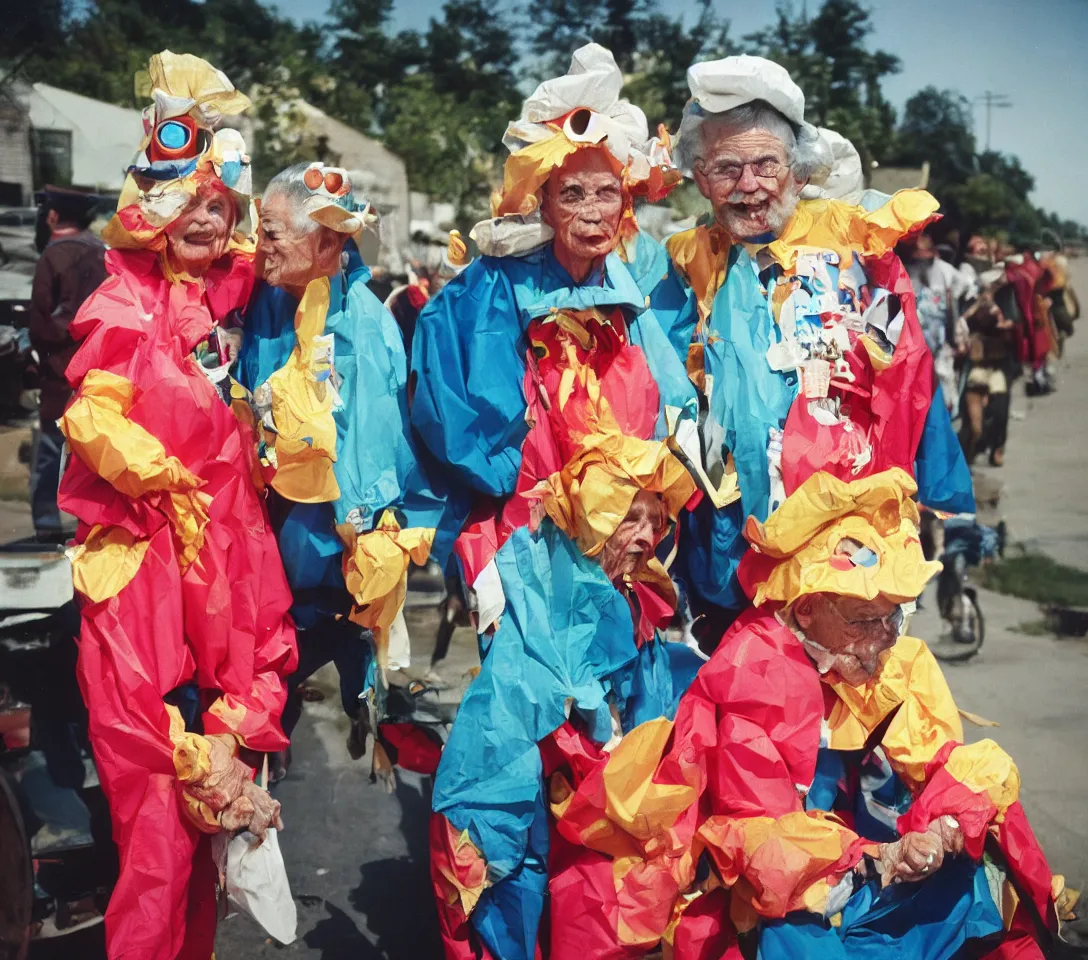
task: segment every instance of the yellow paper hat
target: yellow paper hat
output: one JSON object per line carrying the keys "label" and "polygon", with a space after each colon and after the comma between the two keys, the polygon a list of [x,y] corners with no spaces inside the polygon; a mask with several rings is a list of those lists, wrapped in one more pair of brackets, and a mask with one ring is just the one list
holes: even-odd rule
{"label": "yellow paper hat", "polygon": [[576,542],[586,556],[595,556],[626,516],[637,493],[644,490],[660,494],[670,518],[674,520],[695,491],[695,485],[686,469],[662,441],[650,441],[624,435],[615,429],[592,433],[582,438],[578,449],[564,467],[537,487],[531,495],[540,501],[547,515]]}
{"label": "yellow paper hat", "polygon": [[749,516],[743,533],[753,548],[743,558],[737,575],[756,607],[768,600],[788,605],[805,594],[829,593],[871,601],[879,595],[899,604],[917,599],[928,580],[941,570],[941,563],[925,561],[918,535],[919,513],[911,496],[918,490],[915,481],[899,467],[848,483],[823,472],[813,475],[784,501],[764,524]]}

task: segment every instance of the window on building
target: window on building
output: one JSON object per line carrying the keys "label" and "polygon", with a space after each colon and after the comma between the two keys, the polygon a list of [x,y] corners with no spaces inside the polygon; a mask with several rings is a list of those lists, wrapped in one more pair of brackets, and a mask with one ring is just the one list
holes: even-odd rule
{"label": "window on building", "polygon": [[46,184],[61,186],[72,185],[72,131],[45,129],[33,129],[32,134],[32,141],[34,152],[34,189],[40,189]]}

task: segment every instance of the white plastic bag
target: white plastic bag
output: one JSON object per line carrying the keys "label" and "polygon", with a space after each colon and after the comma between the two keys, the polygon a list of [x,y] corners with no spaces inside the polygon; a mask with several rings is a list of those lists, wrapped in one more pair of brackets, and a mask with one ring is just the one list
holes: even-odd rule
{"label": "white plastic bag", "polygon": [[281,943],[288,944],[296,939],[297,909],[291,894],[276,830],[269,827],[262,844],[246,830],[227,841],[226,847],[225,888],[229,900],[238,910],[247,914],[263,927],[267,933]]}

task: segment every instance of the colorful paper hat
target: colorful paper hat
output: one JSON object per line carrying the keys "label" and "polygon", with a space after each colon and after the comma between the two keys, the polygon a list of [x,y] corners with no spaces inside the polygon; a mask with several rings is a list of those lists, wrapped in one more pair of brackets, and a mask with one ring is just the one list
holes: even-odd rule
{"label": "colorful paper hat", "polygon": [[688,472],[663,442],[643,440],[622,434],[616,429],[592,433],[582,439],[578,449],[564,467],[537,487],[531,496],[540,500],[547,515],[576,542],[586,556],[596,556],[626,516],[637,493],[644,490],[660,494],[670,518],[675,520],[696,489]]}
{"label": "colorful paper hat", "polygon": [[918,490],[915,481],[900,467],[848,483],[823,472],[814,474],[782,503],[764,524],[749,516],[743,533],[753,548],[743,558],[738,571],[740,582],[757,607],[767,600],[788,605],[805,594],[828,593],[868,600],[881,596],[899,604],[915,600],[928,581],[941,570],[941,563],[925,561],[918,535],[919,512],[911,496]]}
{"label": "colorful paper hat", "polygon": [[658,137],[650,138],[644,112],[620,96],[624,79],[610,51],[594,42],[575,50],[568,74],[542,83],[524,103],[522,117],[510,124],[502,141],[512,153],[505,165],[503,189],[493,202],[494,216],[531,215],[539,206],[538,192],[551,173],[579,148],[605,148],[630,195],[643,196],[654,202],[663,198],[682,179],[670,160],[668,135],[661,130]]}
{"label": "colorful paper hat", "polygon": [[250,99],[235,89],[223,73],[198,57],[165,51],[150,58],[147,70],[138,72],[135,79],[136,96],[151,97],[152,103],[143,111],[144,137],[133,160],[119,198],[117,213],[102,236],[113,247],[163,249],[165,228],[180,215],[202,182],[217,180],[229,191],[238,211],[236,237],[248,232],[249,203],[252,186],[250,162],[242,136],[236,129],[217,129],[225,116],[242,114],[250,105]]}
{"label": "colorful paper hat", "polygon": [[316,160],[304,173],[303,182],[312,194],[304,203],[303,208],[311,219],[337,232],[349,234],[356,237],[366,228],[376,225],[378,218],[370,203],[357,200],[349,173],[343,168],[327,166]]}

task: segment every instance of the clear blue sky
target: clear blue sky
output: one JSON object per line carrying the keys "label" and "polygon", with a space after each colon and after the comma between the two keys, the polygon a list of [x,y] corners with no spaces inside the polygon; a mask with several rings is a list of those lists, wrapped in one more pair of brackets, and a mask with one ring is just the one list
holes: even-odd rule
{"label": "clear blue sky", "polygon": [[[928,84],[956,90],[971,99],[988,90],[1009,95],[1014,106],[993,112],[992,148],[1017,155],[1036,180],[1034,203],[1088,225],[1088,189],[1085,184],[1088,157],[1088,0],[869,0],[875,31],[870,43],[901,57],[904,70],[884,83],[885,93],[898,110],[915,91]],[[774,19],[774,0],[750,0],[744,4],[717,0],[718,13],[729,20],[735,38],[760,28]],[[396,0],[393,29],[421,28],[429,17],[439,15],[443,0]],[[278,0],[276,7],[299,21],[323,18],[328,0]],[[660,5],[666,10],[693,13],[694,0],[667,0]],[[981,142],[985,134],[985,117],[981,106],[975,110],[976,132]],[[809,0],[809,10],[818,8],[820,0]]]}

